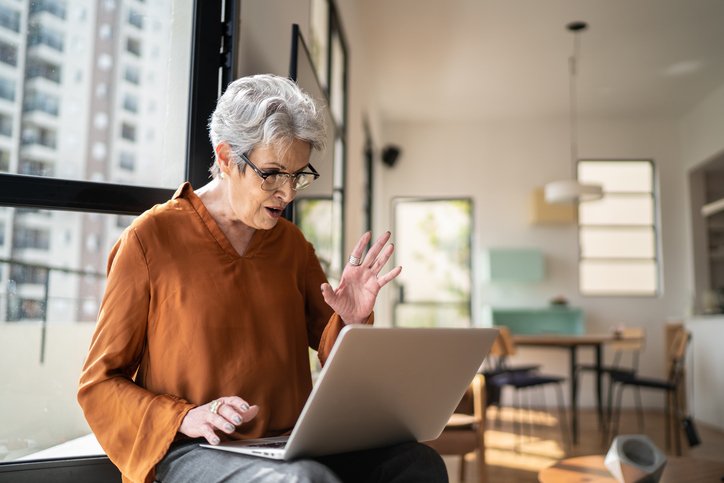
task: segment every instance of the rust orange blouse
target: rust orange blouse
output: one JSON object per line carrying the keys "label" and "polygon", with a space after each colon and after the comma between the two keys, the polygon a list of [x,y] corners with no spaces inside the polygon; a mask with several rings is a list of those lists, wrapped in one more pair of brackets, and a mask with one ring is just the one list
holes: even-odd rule
{"label": "rust orange blouse", "polygon": [[122,471],[124,481],[152,482],[155,467],[177,436],[177,430],[189,409],[222,396],[237,395],[260,407],[258,417],[239,428],[236,439],[276,435],[291,431],[312,388],[307,347],[316,348],[323,363],[344,323],[323,300],[319,286],[327,280],[311,246],[296,227],[282,218],[272,230],[256,230],[244,255],[240,257],[188,183],[183,184],[170,201],[143,213],[123,234],[109,255],[107,285],[91,347],[81,374],[78,399],[91,428],[114,464]]}

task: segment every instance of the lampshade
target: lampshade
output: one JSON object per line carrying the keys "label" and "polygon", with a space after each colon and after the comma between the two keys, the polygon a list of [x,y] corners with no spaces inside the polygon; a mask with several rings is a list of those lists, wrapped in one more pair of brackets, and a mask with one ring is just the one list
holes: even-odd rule
{"label": "lampshade", "polygon": [[[545,185],[544,196],[547,203],[572,203],[595,200],[603,197],[603,191],[600,185],[588,183],[583,183],[575,179],[565,179],[551,182]],[[569,23],[566,28],[574,34],[574,44],[573,53],[569,60],[569,83],[571,138],[571,162],[573,171],[575,174],[578,149],[577,97],[576,83],[579,41],[578,35],[589,27],[585,22],[577,21]]]}
{"label": "lampshade", "polygon": [[569,203],[585,201],[590,201],[602,198],[603,194],[602,186],[595,184],[590,184],[582,183],[576,180],[560,180],[547,183],[544,190],[545,199],[547,203]]}

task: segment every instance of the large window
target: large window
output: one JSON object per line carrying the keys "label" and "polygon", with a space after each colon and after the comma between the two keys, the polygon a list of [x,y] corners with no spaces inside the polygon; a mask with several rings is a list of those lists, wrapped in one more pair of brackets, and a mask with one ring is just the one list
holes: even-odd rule
{"label": "large window", "polygon": [[583,295],[618,296],[652,296],[657,294],[659,289],[659,261],[657,243],[656,205],[653,162],[646,160],[583,160],[578,162],[578,178],[585,182],[597,183],[603,186],[604,195],[601,200],[581,203],[579,207],[580,279],[580,290]]}
{"label": "large window", "polygon": [[106,257],[119,235],[136,215],[158,202],[166,201],[185,178],[199,187],[205,179],[211,157],[205,126],[219,93],[219,87],[229,81],[232,64],[221,65],[219,52],[234,45],[228,37],[222,41],[219,22],[234,22],[222,9],[233,2],[170,0],[143,2],[134,0],[17,0],[0,2],[2,77],[0,82],[0,284],[0,464],[0,480],[23,481],[23,476],[15,476],[19,461],[82,455],[90,431],[76,402],[77,381],[90,340],[104,288]]}

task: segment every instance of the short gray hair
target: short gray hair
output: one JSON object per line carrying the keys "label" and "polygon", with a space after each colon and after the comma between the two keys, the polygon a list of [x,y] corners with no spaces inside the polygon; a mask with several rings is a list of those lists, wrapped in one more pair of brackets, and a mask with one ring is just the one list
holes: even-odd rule
{"label": "short gray hair", "polygon": [[[215,151],[218,144],[224,142],[230,146],[235,155],[237,165],[241,166],[242,162],[238,154],[247,153],[258,146],[276,144],[282,147],[290,145],[295,139],[307,142],[311,145],[312,149],[323,150],[326,144],[326,130],[324,118],[323,105],[319,104],[289,79],[271,74],[264,74],[239,78],[231,83],[219,99],[208,124],[210,140]],[[211,175],[215,178],[219,173],[218,163],[213,163],[210,169]]]}

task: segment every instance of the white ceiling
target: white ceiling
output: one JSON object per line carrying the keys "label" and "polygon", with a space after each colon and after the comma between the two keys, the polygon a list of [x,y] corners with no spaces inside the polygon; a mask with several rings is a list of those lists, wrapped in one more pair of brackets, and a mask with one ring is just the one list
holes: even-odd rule
{"label": "white ceiling", "polygon": [[717,87],[724,86],[724,0],[364,0],[363,19],[370,72],[368,78],[378,103],[383,120],[428,121],[432,120],[461,121],[513,118],[535,118],[568,115],[569,101],[568,58],[573,50],[573,35],[565,27],[570,21],[584,20],[590,28],[581,35],[578,84],[579,112],[581,116],[678,118]]}

